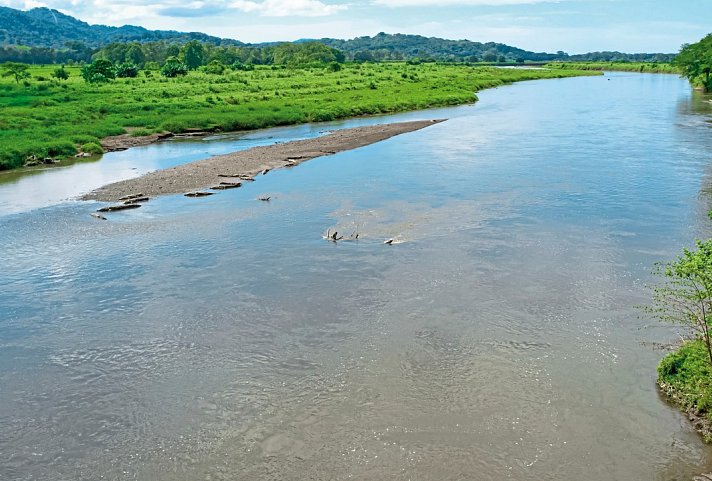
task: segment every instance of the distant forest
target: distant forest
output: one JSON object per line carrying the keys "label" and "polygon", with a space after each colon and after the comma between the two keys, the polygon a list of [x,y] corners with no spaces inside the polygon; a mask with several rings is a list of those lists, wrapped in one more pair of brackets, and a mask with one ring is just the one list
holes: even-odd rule
{"label": "distant forest", "polygon": [[107,58],[115,62],[129,61],[125,53],[132,49],[133,55],[145,62],[161,63],[181,50],[188,42],[197,41],[204,45],[207,59],[218,59],[227,66],[237,62],[245,64],[285,64],[284,53],[291,55],[301,50],[300,44],[312,45],[316,42],[330,48],[319,50],[329,58],[335,55],[337,61],[374,61],[407,60],[414,61],[517,63],[561,61],[650,62],[670,62],[676,54],[653,53],[629,54],[618,52],[596,52],[578,55],[570,55],[562,51],[551,53],[528,51],[500,43],[483,43],[466,40],[450,40],[412,35],[380,33],[372,37],[361,37],[349,40],[330,39],[306,40],[290,43],[248,45],[233,39],[224,39],[200,33],[185,33],[173,31],[154,31],[134,26],[111,27],[89,24],[54,10],[39,8],[23,11],[0,6],[0,63],[11,61],[33,64],[60,64],[87,63],[97,58]]}

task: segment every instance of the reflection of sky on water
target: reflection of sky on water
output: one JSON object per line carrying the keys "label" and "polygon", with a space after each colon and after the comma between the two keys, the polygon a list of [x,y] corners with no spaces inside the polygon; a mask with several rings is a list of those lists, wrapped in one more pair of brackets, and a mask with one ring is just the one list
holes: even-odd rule
{"label": "reflection of sky on water", "polygon": [[[691,430],[683,416],[656,397],[654,368],[661,354],[642,343],[675,339],[674,332],[642,318],[633,306],[646,301],[650,267],[709,231],[704,191],[712,139],[679,108],[690,96],[686,84],[673,76],[612,75],[604,77],[526,83],[485,92],[479,105],[427,113],[450,121],[366,147],[312,160],[293,169],[276,170],[239,189],[200,199],[172,196],[154,199],[136,211],[111,214],[106,222],[89,217],[96,203],[66,203],[0,216],[3,284],[0,297],[0,475],[12,479],[91,479],[97,471],[116,479],[380,479],[651,480],[687,479],[712,468],[711,452]],[[164,144],[156,162],[204,153],[208,142]],[[321,124],[251,133],[269,142],[320,133]],[[359,242],[331,243],[321,239],[326,228],[360,232]],[[224,148],[235,149],[232,136],[218,136]],[[382,244],[390,236],[405,241],[395,247]],[[269,203],[254,200],[261,193],[273,196]],[[345,126],[382,119],[356,119]]]}

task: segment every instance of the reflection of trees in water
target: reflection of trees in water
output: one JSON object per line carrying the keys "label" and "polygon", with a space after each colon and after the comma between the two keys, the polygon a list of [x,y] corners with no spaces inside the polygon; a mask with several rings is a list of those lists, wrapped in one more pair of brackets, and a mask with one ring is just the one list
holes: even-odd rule
{"label": "reflection of trees in water", "polygon": [[696,115],[709,116],[712,121],[712,93],[705,93],[699,90],[692,89],[692,93],[690,96],[680,100],[677,106],[678,113],[685,115]]}
{"label": "reflection of trees in water", "polygon": [[673,440],[668,454],[660,457],[660,461],[657,465],[657,472],[654,480],[665,481],[689,481],[707,478],[697,478],[704,474],[712,477],[712,459],[710,456],[710,447],[701,443],[695,443],[700,449],[689,449],[693,445],[692,440],[684,439],[688,436],[698,436],[697,433],[680,433]]}
{"label": "reflection of trees in water", "polygon": [[700,154],[699,161],[705,163],[697,204],[700,236],[712,236],[712,223],[706,215],[712,210],[712,94],[702,92],[698,90],[692,90],[691,95],[681,98],[677,104],[677,130],[682,142],[686,149],[698,150]]}
{"label": "reflection of trees in water", "polygon": [[0,171],[0,185],[13,183],[23,178],[43,173],[50,169],[59,169],[77,164],[92,163],[99,161],[103,156],[91,156],[93,157],[79,158],[75,158],[71,157],[66,159],[61,160],[59,164],[43,164],[36,166],[25,168],[14,169],[9,171]]}

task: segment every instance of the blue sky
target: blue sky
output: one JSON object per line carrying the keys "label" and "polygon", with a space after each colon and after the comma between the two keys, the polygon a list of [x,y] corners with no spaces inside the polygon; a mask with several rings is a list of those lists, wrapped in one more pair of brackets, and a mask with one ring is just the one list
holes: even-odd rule
{"label": "blue sky", "polygon": [[171,29],[185,31],[198,31],[248,42],[256,42],[326,37],[349,38],[381,32],[418,34],[445,38],[500,42],[535,51],[564,51],[574,53],[602,50],[616,50],[628,52],[676,52],[682,43],[695,41],[712,31],[712,0],[367,0],[363,1],[329,0],[0,0],[0,5],[23,9],[41,6],[54,8],[88,22],[112,25],[134,24],[153,29]]}

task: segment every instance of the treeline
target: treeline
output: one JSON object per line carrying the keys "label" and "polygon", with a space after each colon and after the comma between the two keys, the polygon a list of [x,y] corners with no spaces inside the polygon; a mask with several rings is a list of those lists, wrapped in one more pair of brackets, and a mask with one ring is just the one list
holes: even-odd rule
{"label": "treeline", "polygon": [[423,60],[463,62],[484,62],[493,63],[569,61],[598,62],[670,62],[675,54],[651,53],[629,54],[618,52],[593,52],[584,54],[570,55],[562,51],[554,53],[534,52],[521,49],[504,44],[491,42],[483,43],[466,40],[452,40],[414,35],[380,33],[372,37],[367,36],[344,40],[323,38],[318,41],[343,51],[349,60],[367,61],[411,60],[417,58]]}
{"label": "treeline", "polygon": [[164,65],[168,58],[180,58],[190,70],[216,63],[232,67],[239,67],[247,65],[269,65],[302,66],[313,64],[343,63],[346,56],[341,52],[318,42],[286,43],[264,46],[217,46],[196,41],[191,41],[182,45],[161,41],[142,43],[135,42],[111,44],[95,52],[92,57],[93,60],[102,59],[108,60],[115,64],[132,63],[141,68],[148,64]]}
{"label": "treeline", "polygon": [[602,52],[593,52],[582,54],[571,55],[565,54],[563,58],[556,60],[575,62],[617,62],[640,63],[669,63],[675,58],[676,54],[654,53],[639,53],[631,54],[614,51],[604,51]]}
{"label": "treeline", "polygon": [[606,71],[617,71],[647,73],[661,73],[680,74],[680,69],[671,63],[643,62],[602,62],[554,62],[544,65],[548,68],[570,69],[581,70]]}
{"label": "treeline", "polygon": [[193,40],[183,44],[170,41],[115,43],[99,49],[92,49],[80,42],[67,42],[66,47],[60,50],[40,47],[0,47],[0,63],[17,62],[35,65],[89,63],[99,59],[108,60],[115,64],[130,63],[142,68],[147,65],[156,69],[164,65],[167,59],[174,57],[182,59],[191,69],[217,62],[226,66],[269,65],[302,66],[319,63],[324,64],[334,62],[341,63],[345,61],[344,53],[318,42],[286,43],[258,46],[218,46]]}
{"label": "treeline", "polygon": [[84,43],[76,41],[66,42],[64,49],[57,49],[42,47],[14,47],[10,46],[0,47],[0,63],[11,62],[18,62],[30,64],[68,64],[90,62],[96,50],[85,45]]}
{"label": "treeline", "polygon": [[684,45],[675,60],[674,63],[690,81],[696,87],[708,92],[712,91],[712,35],[711,33],[698,42]]}

